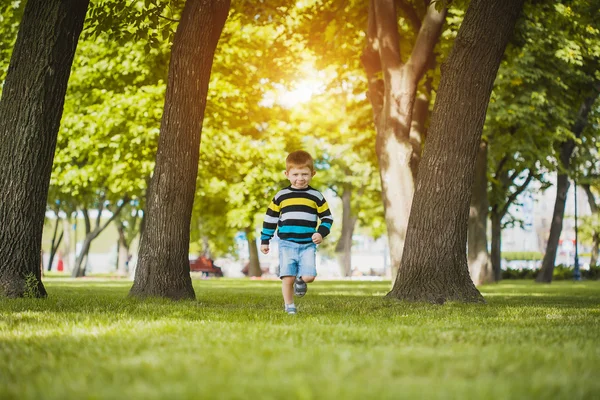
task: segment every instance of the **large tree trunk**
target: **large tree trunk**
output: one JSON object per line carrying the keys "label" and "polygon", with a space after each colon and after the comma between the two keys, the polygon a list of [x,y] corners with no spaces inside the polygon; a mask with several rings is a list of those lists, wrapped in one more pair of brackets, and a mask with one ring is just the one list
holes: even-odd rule
{"label": "large tree trunk", "polygon": [[245,230],[246,234],[249,251],[249,264],[248,277],[259,277],[263,274],[260,266],[258,250],[257,242],[252,229],[250,228]]}
{"label": "large tree trunk", "polygon": [[483,298],[469,276],[466,251],[470,199],[474,176],[474,165],[477,157],[486,111],[496,74],[506,46],[523,5],[523,0],[510,0],[499,2],[492,0],[472,0],[469,6],[449,58],[442,68],[442,77],[434,108],[427,142],[419,169],[418,181],[408,226],[407,240],[400,268],[393,289],[387,296],[405,300],[441,303],[449,300],[469,302],[484,302]]}
{"label": "large tree trunk", "polygon": [[480,145],[475,168],[475,175],[473,184],[468,227],[468,259],[469,271],[471,278],[476,286],[494,281],[494,277],[492,273],[487,244],[487,225],[489,204],[487,194],[487,143],[482,141]]}
{"label": "large tree trunk", "polygon": [[202,125],[214,52],[229,11],[230,0],[187,0],[175,36],[172,49],[164,111],[161,127],[155,169],[147,192],[146,213],[134,282],[129,295],[141,297],[154,296],[176,299],[194,299],[195,295],[189,271],[189,252],[190,226],[197,174]]}
{"label": "large tree trunk", "polygon": [[498,212],[492,209],[491,216],[491,265],[492,275],[493,281],[497,282],[501,280],[502,275],[501,268],[501,256],[502,236],[501,238],[502,230],[502,220],[503,216],[498,214]]}
{"label": "large tree trunk", "polygon": [[[429,6],[427,13],[421,26],[411,56],[405,64],[402,63],[399,45],[400,39],[398,32],[395,0],[371,0],[369,8],[369,24],[367,34],[367,44],[362,58],[369,82],[369,98],[372,104],[375,126],[377,133],[376,144],[382,187],[382,193],[392,269],[392,277],[396,275],[401,260],[406,234],[406,229],[414,188],[414,171],[410,167],[417,167],[412,153],[420,150],[421,137],[411,136],[411,128],[417,85],[423,76],[441,32],[447,10],[436,11],[435,5]],[[379,71],[383,71],[383,91],[377,75]],[[414,130],[415,136],[419,132]]]}
{"label": "large tree trunk", "polygon": [[[566,200],[567,195],[570,184],[566,173],[561,173],[559,169],[557,180],[557,192],[550,229],[549,237],[540,272],[535,280],[540,283],[551,283],[552,279],[559,242],[562,230]],[[572,131],[577,138],[580,137],[587,123],[589,113],[595,100],[598,96],[598,92],[600,88],[595,87],[592,94],[584,100],[579,109],[577,117],[573,126]],[[561,166],[565,171],[569,170],[571,162],[571,156],[575,148],[575,140],[569,139],[561,145],[560,154],[560,160]]]}
{"label": "large tree trunk", "polygon": [[347,277],[351,276],[352,268],[352,258],[351,254],[352,250],[352,238],[358,217],[352,215],[351,201],[352,199],[352,185],[345,185],[341,198],[342,202],[342,218],[341,235],[335,249],[339,261],[341,276]]}
{"label": "large tree trunk", "polygon": [[[590,266],[597,265],[599,252],[600,242],[600,232],[596,231],[593,234],[593,242],[591,251]],[[598,215],[598,206],[594,195],[589,184],[584,184],[583,186],[587,196],[590,208],[592,215]]]}
{"label": "large tree trunk", "polygon": [[65,0],[61,1],[29,0],[25,9],[0,100],[0,220],[2,225],[0,231],[0,294],[9,297],[21,297],[25,294],[27,277],[33,275],[37,280],[37,288],[27,287],[27,294],[45,297],[47,293],[41,281],[40,254],[48,188],[59,126],[63,110],[64,100],[74,54],[88,5],[88,0]]}

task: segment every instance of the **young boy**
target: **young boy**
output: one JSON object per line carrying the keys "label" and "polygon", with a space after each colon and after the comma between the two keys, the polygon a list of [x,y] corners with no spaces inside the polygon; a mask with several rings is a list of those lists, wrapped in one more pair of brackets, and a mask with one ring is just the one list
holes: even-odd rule
{"label": "young boy", "polygon": [[[320,192],[309,186],[311,180],[315,173],[312,156],[304,151],[296,151],[289,154],[286,159],[286,169],[285,174],[291,185],[278,192],[273,199],[267,210],[261,234],[261,251],[266,255],[269,251],[269,243],[277,228],[279,239],[279,259],[280,271],[279,275],[282,282],[282,291],[285,304],[285,311],[289,314],[296,314],[297,310],[293,298],[294,294],[299,297],[304,296],[307,290],[307,283],[313,282],[316,276],[316,246],[329,234],[333,222],[333,218],[325,198]],[[317,218],[321,221],[317,229]]]}

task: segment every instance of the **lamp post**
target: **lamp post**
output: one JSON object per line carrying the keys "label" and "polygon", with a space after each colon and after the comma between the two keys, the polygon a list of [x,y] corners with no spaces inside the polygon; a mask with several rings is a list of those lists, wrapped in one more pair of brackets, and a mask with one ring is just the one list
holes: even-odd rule
{"label": "lamp post", "polygon": [[581,280],[580,268],[579,268],[578,245],[578,218],[577,195],[577,182],[575,177],[574,179],[574,206],[575,224],[574,229],[575,227],[575,247],[574,270],[574,274],[573,278],[577,281]]}

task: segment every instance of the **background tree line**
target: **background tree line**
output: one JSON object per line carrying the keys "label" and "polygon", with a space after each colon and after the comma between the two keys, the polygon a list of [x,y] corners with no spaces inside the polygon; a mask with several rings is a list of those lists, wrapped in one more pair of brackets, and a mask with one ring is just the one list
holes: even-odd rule
{"label": "background tree line", "polygon": [[[353,231],[358,223],[378,235],[385,220],[394,271],[404,265],[403,252],[413,195],[443,77],[439,67],[450,64],[449,58],[469,6],[475,16],[486,2],[421,2],[399,1],[343,2],[255,2],[144,1],[123,2],[101,1],[59,9],[31,0],[2,8],[2,119],[2,220],[10,221],[3,230],[1,280],[5,295],[20,295],[27,273],[38,276],[40,296],[45,294],[39,273],[39,252],[41,205],[74,221],[78,213],[84,216],[86,236],[72,274],[85,275],[85,258],[92,242],[109,222],[118,225],[121,260],[128,259],[132,238],[141,234],[140,263],[132,294],[192,298],[187,261],[190,239],[215,256],[230,252],[236,232],[245,231],[251,250],[251,275],[260,275],[254,235],[267,200],[282,183],[281,155],[300,146],[311,150],[323,168],[317,177],[342,200],[341,231],[335,248],[344,272],[349,274]],[[455,186],[470,199],[469,264],[471,277],[476,284],[500,279],[501,228],[520,222],[509,214],[523,191],[549,187],[548,175],[558,171],[558,193],[549,242],[541,280],[551,280],[569,176],[576,176],[585,185],[592,211],[597,215],[598,172],[597,165],[599,32],[593,21],[595,2],[573,1],[526,2],[514,29],[509,28],[487,110],[472,187],[456,181]],[[50,31],[64,29],[67,38],[57,37],[57,43],[71,42],[78,47],[59,48],[61,58],[48,54],[48,63],[58,59],[65,75],[60,90],[32,77],[45,73],[48,64],[35,65],[19,55],[29,41],[46,51],[51,48],[31,26],[42,23]],[[276,101],[277,94],[309,79],[312,65],[321,72],[322,88],[308,103],[287,107]],[[54,161],[26,171],[27,159],[40,158],[40,150]],[[38,149],[20,144],[16,127],[42,146]],[[111,210],[111,221],[91,220],[89,210]],[[81,26],[65,27],[60,12],[82,19]],[[10,85],[38,88],[38,97],[23,96]],[[492,227],[492,257],[487,257],[486,225],[489,217]],[[41,192],[12,190],[13,179]],[[496,21],[479,22],[473,29],[498,28]],[[25,225],[35,234],[15,245]],[[590,222],[589,238],[598,246],[598,229]],[[439,247],[430,246],[427,251],[438,264]],[[22,111],[36,109],[40,103],[45,111],[38,116]],[[45,112],[48,100],[65,106]],[[61,228],[57,221],[53,243],[59,242]],[[460,154],[468,171],[470,158]],[[205,30],[193,28],[203,20]],[[479,71],[461,71],[474,77]],[[458,202],[446,207],[457,211]]]}

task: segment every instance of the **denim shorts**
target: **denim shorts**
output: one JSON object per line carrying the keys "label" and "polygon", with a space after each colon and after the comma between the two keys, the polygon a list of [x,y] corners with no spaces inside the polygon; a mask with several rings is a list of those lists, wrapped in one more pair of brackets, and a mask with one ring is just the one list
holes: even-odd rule
{"label": "denim shorts", "polygon": [[290,276],[317,276],[316,267],[316,245],[312,243],[301,244],[285,240],[279,240],[279,277]]}

